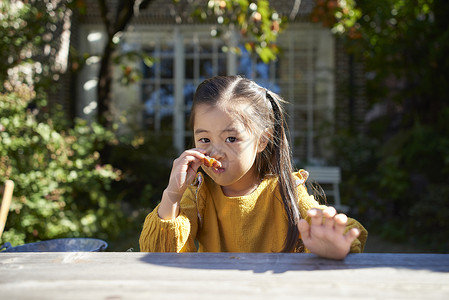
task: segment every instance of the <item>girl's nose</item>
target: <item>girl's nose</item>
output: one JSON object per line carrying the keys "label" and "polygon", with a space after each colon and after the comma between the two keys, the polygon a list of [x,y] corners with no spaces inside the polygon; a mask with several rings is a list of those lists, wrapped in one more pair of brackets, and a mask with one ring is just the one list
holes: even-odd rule
{"label": "girl's nose", "polygon": [[221,148],[216,145],[213,145],[210,149],[209,156],[214,158],[218,160],[222,159],[224,157],[224,153]]}

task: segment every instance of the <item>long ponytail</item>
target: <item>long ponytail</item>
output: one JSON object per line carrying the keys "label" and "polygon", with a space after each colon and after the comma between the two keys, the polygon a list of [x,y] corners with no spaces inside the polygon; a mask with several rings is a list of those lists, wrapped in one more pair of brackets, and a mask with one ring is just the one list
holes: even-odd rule
{"label": "long ponytail", "polygon": [[299,234],[297,224],[301,217],[299,211],[297,201],[298,197],[297,194],[295,181],[292,174],[293,170],[292,163],[290,145],[289,147],[286,131],[286,123],[279,101],[272,96],[268,90],[266,92],[266,97],[271,104],[273,112],[274,122],[272,138],[273,138],[272,155],[272,167],[274,172],[278,175],[279,185],[279,189],[283,204],[287,214],[288,222],[288,229],[287,234],[282,252],[291,252],[296,250],[299,240]]}

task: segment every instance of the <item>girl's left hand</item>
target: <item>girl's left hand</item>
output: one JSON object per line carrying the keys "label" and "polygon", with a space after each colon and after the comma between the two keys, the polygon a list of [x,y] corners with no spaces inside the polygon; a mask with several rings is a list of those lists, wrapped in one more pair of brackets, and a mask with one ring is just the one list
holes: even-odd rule
{"label": "girl's left hand", "polygon": [[358,229],[353,228],[345,234],[344,233],[348,219],[346,215],[342,214],[337,214],[335,208],[329,207],[323,210],[313,208],[307,212],[311,219],[311,225],[306,220],[301,219],[298,224],[298,228],[305,246],[313,253],[322,257],[333,259],[344,259],[347,255],[349,253],[352,242],[358,237],[360,233]]}

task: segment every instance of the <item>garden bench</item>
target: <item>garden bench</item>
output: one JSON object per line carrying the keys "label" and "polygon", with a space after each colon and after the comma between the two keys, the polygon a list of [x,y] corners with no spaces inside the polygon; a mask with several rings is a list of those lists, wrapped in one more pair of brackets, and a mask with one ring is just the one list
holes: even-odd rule
{"label": "garden bench", "polygon": [[309,173],[309,180],[315,181],[317,183],[322,187],[325,192],[326,198],[331,195],[333,199],[333,203],[329,203],[337,209],[337,211],[346,213],[349,209],[349,207],[345,205],[341,204],[339,186],[341,179],[341,170],[339,167],[331,166],[306,166],[305,168]]}

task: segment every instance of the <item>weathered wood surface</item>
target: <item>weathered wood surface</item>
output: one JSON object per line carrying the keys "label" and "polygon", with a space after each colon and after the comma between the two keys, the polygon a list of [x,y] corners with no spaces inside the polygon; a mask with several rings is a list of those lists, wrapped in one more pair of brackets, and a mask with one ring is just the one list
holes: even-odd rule
{"label": "weathered wood surface", "polygon": [[310,254],[286,254],[190,253],[183,254],[124,252],[68,252],[64,253],[0,253],[0,299],[196,299],[385,299],[449,299],[449,254],[351,254],[343,261],[337,261],[322,259]]}

